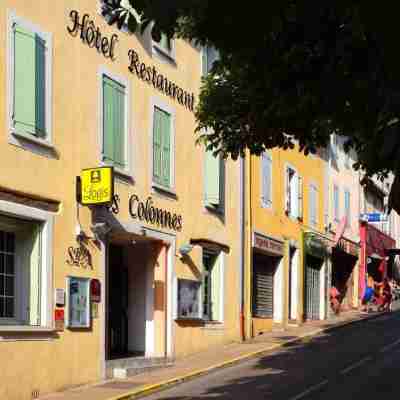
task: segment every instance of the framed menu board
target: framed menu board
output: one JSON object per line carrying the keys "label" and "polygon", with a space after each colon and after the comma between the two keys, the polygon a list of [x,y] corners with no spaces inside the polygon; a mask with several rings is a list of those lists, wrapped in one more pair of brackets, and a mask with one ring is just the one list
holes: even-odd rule
{"label": "framed menu board", "polygon": [[200,282],[192,280],[182,279],[178,279],[178,319],[201,319],[200,304],[200,292],[201,286]]}
{"label": "framed menu board", "polygon": [[90,278],[71,277],[73,276],[67,278],[67,305],[68,309],[66,325],[69,328],[90,328]]}

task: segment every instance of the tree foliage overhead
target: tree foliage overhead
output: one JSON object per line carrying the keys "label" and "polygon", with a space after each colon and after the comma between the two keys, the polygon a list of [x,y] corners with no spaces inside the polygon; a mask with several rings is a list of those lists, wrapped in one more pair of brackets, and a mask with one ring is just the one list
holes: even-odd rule
{"label": "tree foliage overhead", "polygon": [[367,175],[381,174],[392,171],[397,175],[400,170],[400,97],[398,47],[395,28],[398,24],[395,10],[387,3],[381,5],[371,2],[346,0],[308,1],[284,0],[265,2],[190,0],[121,0],[130,3],[141,16],[140,27],[143,31],[151,21],[155,21],[154,31],[156,35],[162,32],[216,47],[221,57],[203,83],[196,114],[199,136],[205,127],[213,133],[203,138],[214,151],[236,158],[249,149],[252,154],[260,154],[265,148],[280,147],[292,147],[294,138],[306,154],[326,145],[331,132],[349,137],[348,145],[354,148],[359,156],[355,168],[362,168]]}

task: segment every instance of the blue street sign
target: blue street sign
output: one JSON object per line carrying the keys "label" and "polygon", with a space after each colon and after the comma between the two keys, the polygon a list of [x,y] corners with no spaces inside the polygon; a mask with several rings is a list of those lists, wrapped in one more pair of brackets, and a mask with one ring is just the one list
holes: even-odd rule
{"label": "blue street sign", "polygon": [[364,213],[360,214],[360,220],[364,221],[365,222],[387,222],[387,215],[380,213]]}

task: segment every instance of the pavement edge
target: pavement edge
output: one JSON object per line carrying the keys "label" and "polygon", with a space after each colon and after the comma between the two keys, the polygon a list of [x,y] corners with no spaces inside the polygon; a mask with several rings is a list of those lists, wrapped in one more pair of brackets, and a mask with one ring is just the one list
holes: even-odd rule
{"label": "pavement edge", "polygon": [[304,338],[311,337],[324,332],[331,331],[344,327],[351,324],[358,323],[382,317],[389,314],[385,312],[386,313],[376,314],[346,321],[327,327],[319,328],[301,335],[295,338],[287,340],[281,343],[274,344],[257,351],[250,352],[214,365],[183,375],[153,384],[140,387],[132,391],[109,398],[108,400],[132,400],[164,390],[171,386],[179,384],[223,368],[229,367],[262,355],[282,347],[286,345],[302,341]]}

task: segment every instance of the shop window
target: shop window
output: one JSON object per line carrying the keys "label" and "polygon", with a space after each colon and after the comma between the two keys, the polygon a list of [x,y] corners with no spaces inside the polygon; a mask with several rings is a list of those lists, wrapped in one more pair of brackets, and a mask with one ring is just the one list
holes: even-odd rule
{"label": "shop window", "polygon": [[285,211],[287,215],[293,218],[303,219],[303,186],[302,179],[293,168],[287,166],[285,177]]}
{"label": "shop window", "polygon": [[205,173],[204,171],[205,179],[205,205],[208,209],[223,213],[224,207],[225,178],[225,167],[224,160],[218,155],[214,156],[212,151],[210,150],[205,152]]}
{"label": "shop window", "polygon": [[178,279],[178,288],[177,319],[201,319],[201,310],[200,306],[201,302],[201,282],[196,281],[192,280],[182,279]]}
{"label": "shop window", "polygon": [[115,167],[117,171],[124,172],[128,172],[128,164],[127,160],[128,156],[127,146],[128,142],[127,127],[127,88],[125,84],[115,78],[113,79],[108,75],[104,73],[102,75],[102,158],[104,163]]}
{"label": "shop window", "polygon": [[318,216],[317,218],[318,212],[318,190],[316,186],[317,185],[311,184],[309,186],[309,224],[314,227],[316,227],[318,222]]}
{"label": "shop window", "polygon": [[221,254],[207,251],[208,250],[203,250],[203,288],[202,292],[203,304],[203,319],[211,321],[223,321],[223,268]]}
{"label": "shop window", "polygon": [[261,185],[261,198],[263,207],[272,207],[272,158],[269,152],[264,152],[261,157],[261,174],[262,178]]}
{"label": "shop window", "polygon": [[2,215],[0,219],[0,325],[28,326],[36,327],[49,325],[47,310],[48,289],[50,269],[49,264],[48,249],[50,234],[49,222],[20,219]]}
{"label": "shop window", "polygon": [[205,76],[209,73],[215,61],[219,60],[219,53],[214,47],[210,46],[204,46],[202,49],[201,53],[202,59],[202,75]]}
{"label": "shop window", "polygon": [[32,24],[10,13],[9,25],[10,35],[9,41],[10,45],[9,74],[10,85],[9,102],[9,115],[11,132],[15,140],[24,139],[37,144],[48,146],[51,142],[51,89],[52,47],[50,34],[42,32]]}
{"label": "shop window", "polygon": [[172,137],[173,118],[172,114],[158,106],[154,106],[153,113],[153,186],[157,187],[161,189],[171,190],[173,186],[173,135]]}

